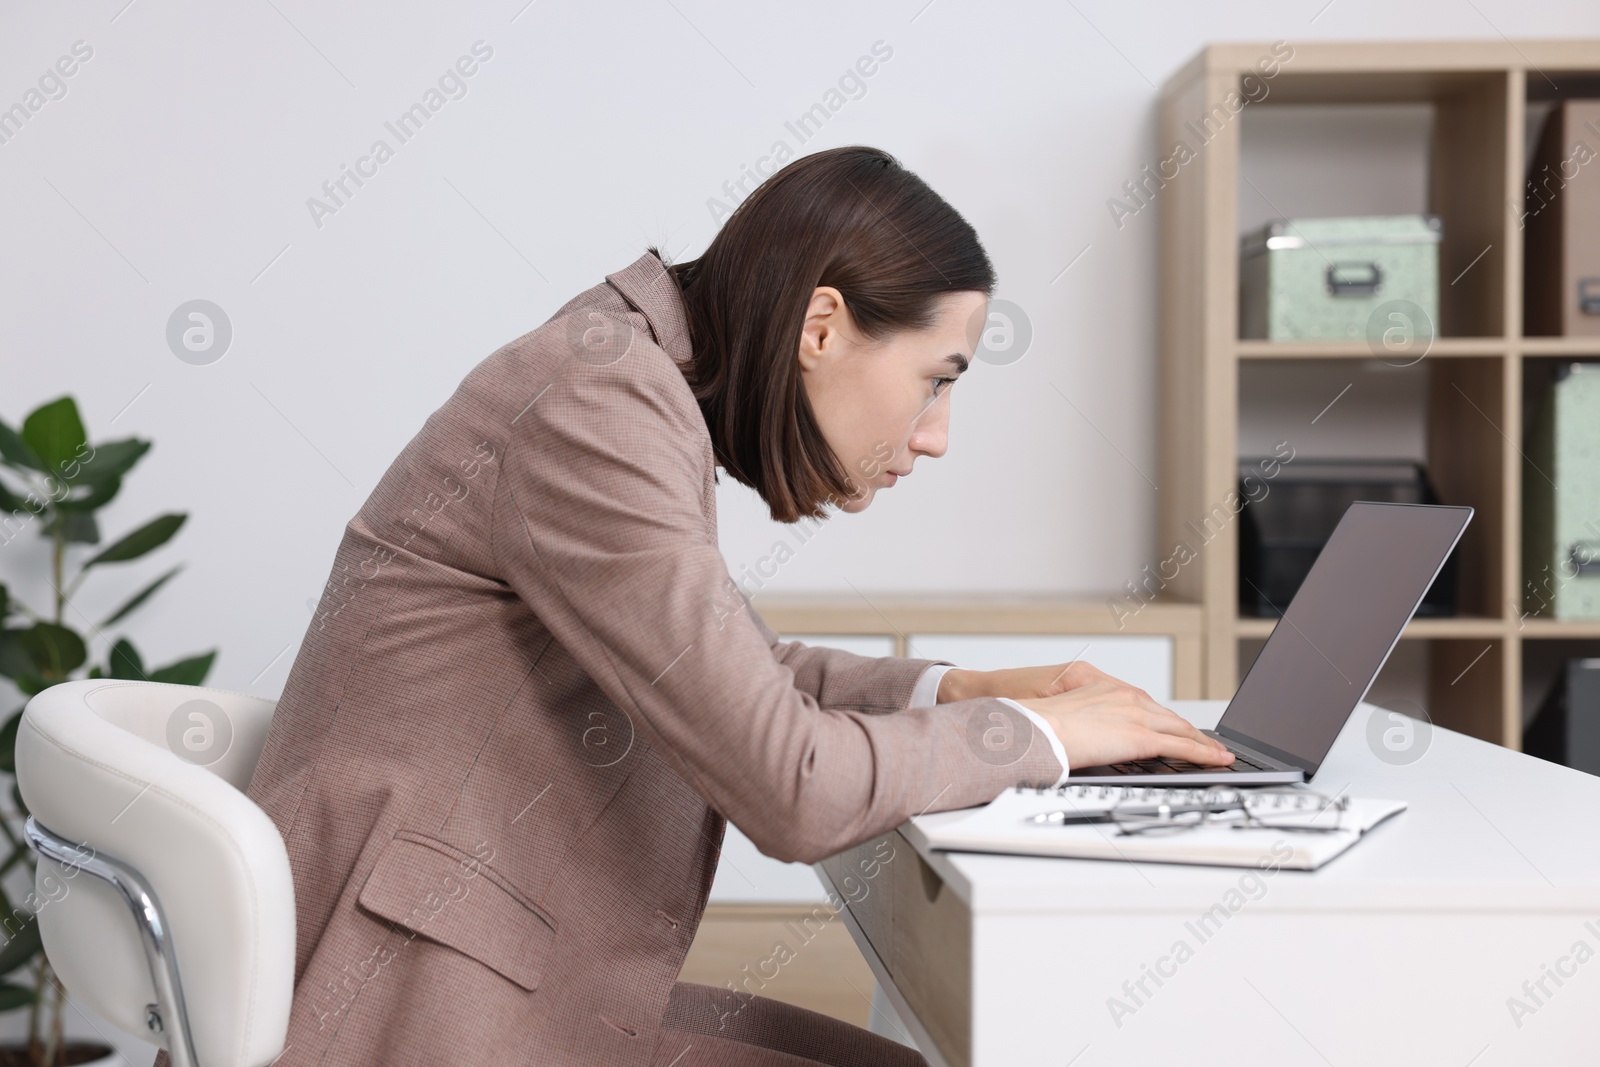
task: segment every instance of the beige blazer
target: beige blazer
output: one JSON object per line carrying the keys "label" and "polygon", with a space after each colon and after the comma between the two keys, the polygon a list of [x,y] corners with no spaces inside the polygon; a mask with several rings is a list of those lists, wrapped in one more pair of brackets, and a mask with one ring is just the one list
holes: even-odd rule
{"label": "beige blazer", "polygon": [[[868,657],[778,640],[732,581],[718,548],[713,450],[700,410],[678,366],[691,356],[683,303],[660,261],[648,252],[479,364],[406,446],[345,530],[320,607],[296,658],[250,790],[288,842],[298,911],[296,985],[285,1066],[472,1063],[648,1064],[665,1004],[705,907],[727,819],[780,860],[815,861],[895,827],[912,814],[982,803],[1016,782],[1055,781],[1062,767],[1024,717],[992,697],[906,710],[917,677],[937,660]],[[1015,727],[1016,744],[997,755],[990,734],[999,714]]]}

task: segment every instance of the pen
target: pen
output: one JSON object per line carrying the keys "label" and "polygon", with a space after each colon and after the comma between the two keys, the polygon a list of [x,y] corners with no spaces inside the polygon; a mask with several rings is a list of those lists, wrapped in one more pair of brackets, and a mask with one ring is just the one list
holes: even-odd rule
{"label": "pen", "polygon": [[1190,803],[1165,803],[1121,806],[1115,809],[1084,811],[1059,810],[1027,816],[1023,821],[1030,824],[1078,824],[1110,822],[1119,817],[1136,816],[1149,816],[1164,818],[1174,814],[1194,812],[1214,813],[1240,809],[1241,805],[1238,800],[1214,800]]}

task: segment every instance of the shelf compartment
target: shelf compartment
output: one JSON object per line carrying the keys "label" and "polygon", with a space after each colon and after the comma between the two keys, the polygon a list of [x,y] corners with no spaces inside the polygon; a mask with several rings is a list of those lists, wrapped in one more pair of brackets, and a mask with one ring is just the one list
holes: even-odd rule
{"label": "shelf compartment", "polygon": [[[1299,218],[1314,214],[1350,215],[1432,213],[1443,222],[1443,239],[1439,246],[1439,337],[1503,340],[1511,330],[1514,310],[1520,322],[1520,289],[1512,300],[1508,240],[1508,147],[1514,130],[1521,131],[1521,110],[1511,108],[1515,78],[1506,70],[1427,72],[1313,71],[1297,66],[1298,53],[1268,85],[1271,92],[1243,114],[1237,196],[1258,195],[1275,213]],[[1357,142],[1328,165],[1360,172],[1365,157],[1344,158],[1364,150],[1372,152],[1371,165],[1400,166],[1401,172],[1418,175],[1426,188],[1406,192],[1403,185],[1394,190],[1388,210],[1375,211],[1370,192],[1337,196],[1308,207],[1296,202],[1296,183],[1277,183],[1284,188],[1262,188],[1250,176],[1252,156],[1242,154],[1250,147],[1252,123],[1266,123],[1278,109],[1294,109],[1294,128],[1320,120],[1348,127],[1351,108],[1401,115],[1426,104],[1426,142],[1416,144],[1416,154],[1426,160],[1422,167],[1402,165],[1405,154]]]}
{"label": "shelf compartment", "polygon": [[[1541,228],[1557,221],[1542,210],[1553,205],[1558,216],[1576,204],[1566,182],[1584,182],[1593,193],[1592,164],[1574,156],[1570,140],[1562,154],[1565,162],[1578,164],[1575,173],[1542,174],[1537,149],[1556,108],[1565,100],[1591,100],[1600,96],[1600,69],[1587,67],[1576,69],[1530,69],[1526,74],[1526,103],[1523,116],[1524,138],[1518,175],[1511,202],[1517,226],[1523,235],[1523,332],[1532,342],[1524,351],[1564,355],[1563,344],[1573,342],[1586,347],[1588,355],[1600,350],[1600,336],[1591,334],[1568,336],[1561,334],[1561,307],[1571,293],[1552,294],[1552,288],[1563,289],[1576,280],[1558,262],[1538,261],[1537,248]],[[1549,253],[1558,250],[1549,244],[1560,244],[1548,229],[1543,233]],[[1578,139],[1593,145],[1592,137],[1580,127]],[[1545,183],[1551,176],[1559,183],[1553,191]],[[1546,350],[1545,343],[1557,346]],[[1555,305],[1543,303],[1552,298]]]}
{"label": "shelf compartment", "polygon": [[[1511,460],[1521,458],[1502,430],[1516,423],[1510,410],[1512,362],[1502,357],[1428,357],[1411,366],[1397,367],[1378,361],[1254,361],[1238,366],[1236,417],[1232,435],[1238,462],[1268,453],[1271,441],[1287,440],[1298,456],[1349,459],[1396,458],[1422,461],[1442,504],[1473,507],[1475,514],[1458,547],[1458,612],[1469,617],[1505,618],[1509,613],[1509,583],[1516,575],[1507,555],[1516,548],[1506,505]],[[1236,537],[1227,550],[1238,552]]]}
{"label": "shelf compartment", "polygon": [[1520,748],[1520,724],[1512,680],[1516,678],[1517,643],[1501,639],[1463,638],[1434,641],[1429,647],[1428,715],[1434,724],[1513,748]]}
{"label": "shelf compartment", "polygon": [[1511,459],[1521,457],[1510,435],[1518,433],[1511,407],[1511,366],[1508,361],[1467,358],[1445,358],[1431,361],[1427,423],[1429,475],[1442,502],[1474,507],[1474,516],[1457,546],[1460,580],[1458,604],[1464,613],[1486,616],[1504,616],[1509,610],[1506,593],[1510,585],[1517,542],[1507,506],[1507,487],[1516,474]]}
{"label": "shelf compartment", "polygon": [[1524,644],[1523,648],[1519,692],[1520,713],[1518,719],[1519,734],[1531,722],[1553,685],[1564,671],[1568,659],[1600,657],[1600,630],[1587,635],[1562,635],[1554,640],[1540,640]]}
{"label": "shelf compartment", "polygon": [[[1391,654],[1364,699],[1367,703],[1425,719],[1432,724],[1505,745],[1513,732],[1508,729],[1506,707],[1514,717],[1516,700],[1510,689],[1509,674],[1517,646],[1505,637],[1503,625],[1493,620],[1496,628],[1481,635],[1430,636],[1422,640],[1402,641]],[[1236,643],[1239,677],[1244,677],[1264,646],[1264,637],[1241,636]],[[1520,740],[1520,726],[1514,736]]]}

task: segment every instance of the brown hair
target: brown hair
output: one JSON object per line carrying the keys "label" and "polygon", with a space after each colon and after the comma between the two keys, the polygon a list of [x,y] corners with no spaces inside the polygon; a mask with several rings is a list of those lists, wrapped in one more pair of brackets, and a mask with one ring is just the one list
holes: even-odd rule
{"label": "brown hair", "polygon": [[825,517],[823,505],[852,497],[846,466],[827,445],[804,392],[797,353],[807,306],[817,286],[838,288],[856,325],[872,340],[933,325],[938,295],[962,291],[994,292],[995,272],[971,225],[925,183],[882,149],[849,145],[801,157],[770,176],[738,206],[699,258],[666,267],[685,299],[693,358],[683,371],[701,406],[718,464],[761,496],[778,523]]}

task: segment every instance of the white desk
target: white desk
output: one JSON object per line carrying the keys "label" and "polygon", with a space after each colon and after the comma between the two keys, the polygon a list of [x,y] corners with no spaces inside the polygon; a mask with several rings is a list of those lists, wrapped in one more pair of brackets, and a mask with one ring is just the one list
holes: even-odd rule
{"label": "white desk", "polygon": [[[1435,727],[1424,756],[1403,767],[1381,761],[1365,740],[1371,705],[1360,705],[1311,785],[1320,791],[1406,800],[1411,807],[1317,872],[1232,869],[932,852],[910,825],[816,865],[828,889],[849,902],[843,917],[885,991],[930,1062],[948,1067],[1221,1064],[1326,1067],[1600,1064],[1600,779]],[[1225,701],[1175,701],[1170,705],[1200,726],[1213,726]],[[1510,997],[1532,1010],[1512,1015]]]}

